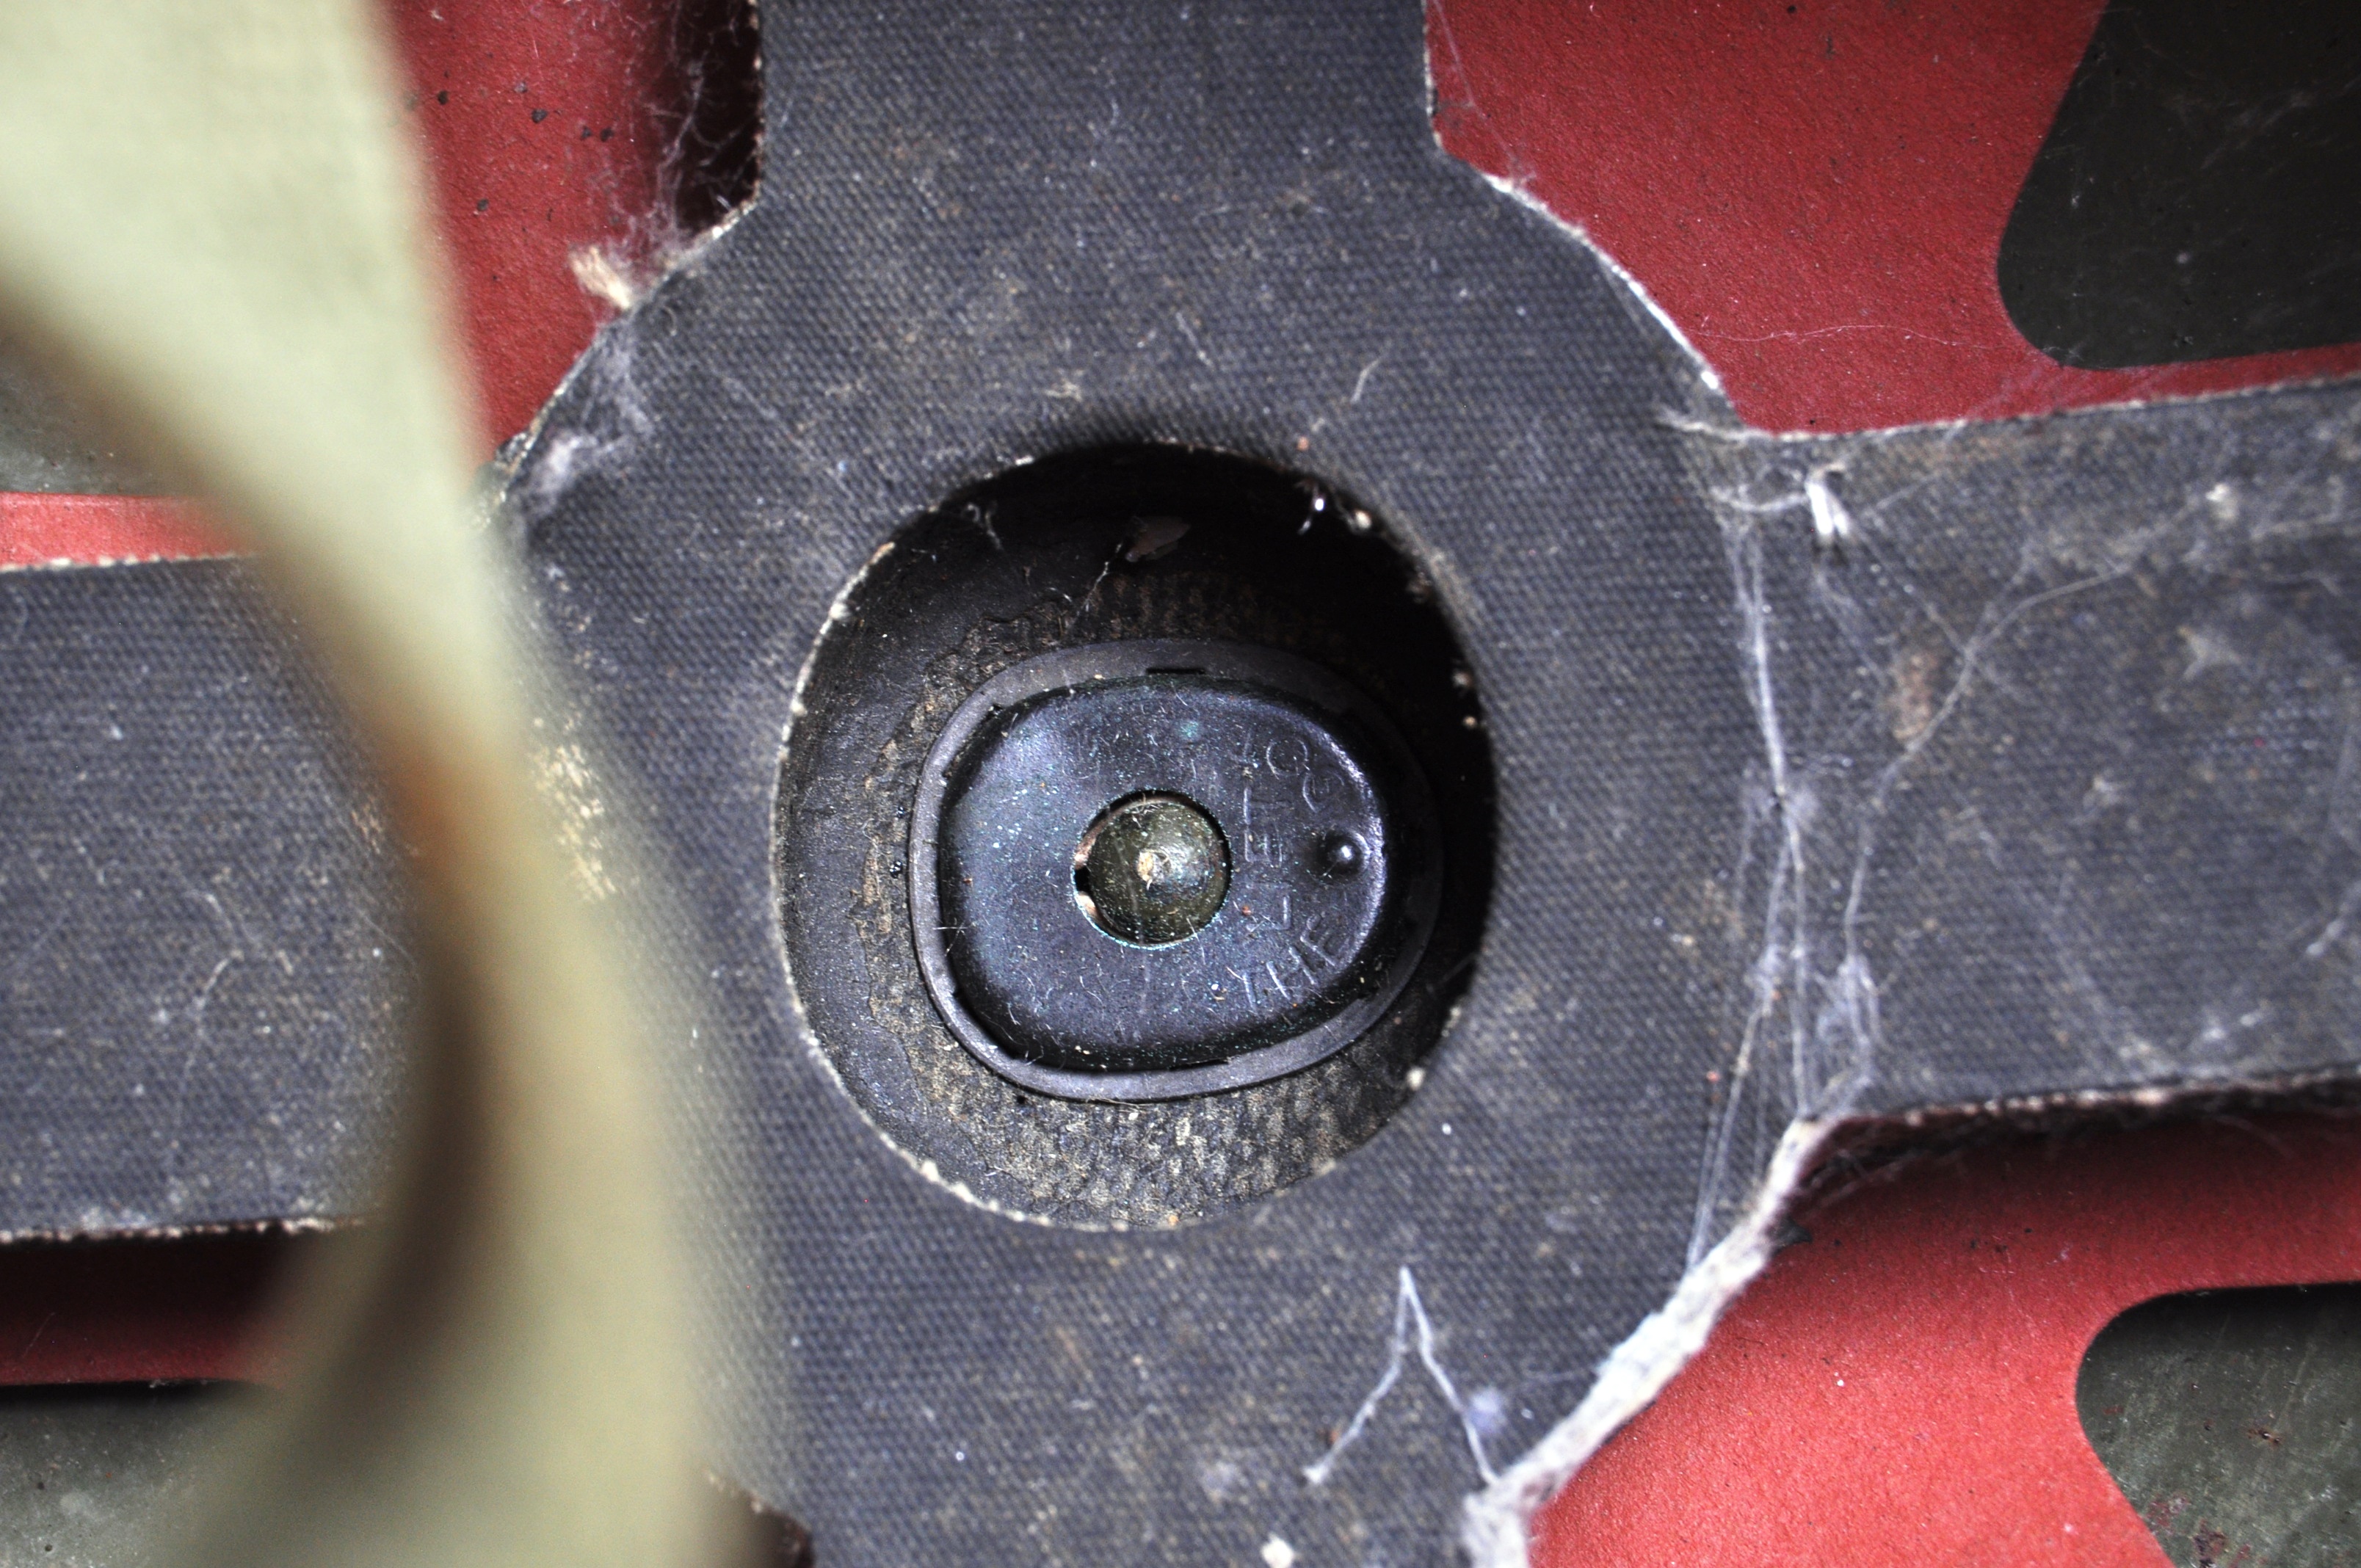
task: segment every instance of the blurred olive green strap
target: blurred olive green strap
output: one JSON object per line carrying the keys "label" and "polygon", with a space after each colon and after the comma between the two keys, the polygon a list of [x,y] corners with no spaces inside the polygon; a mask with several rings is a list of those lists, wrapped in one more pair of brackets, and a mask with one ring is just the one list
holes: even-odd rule
{"label": "blurred olive green strap", "polygon": [[525,777],[524,684],[488,543],[466,523],[467,419],[375,10],[351,0],[0,0],[0,328],[89,389],[129,439],[248,532],[380,764],[418,859],[427,1026],[414,1057],[412,1109],[380,1223],[303,1300],[314,1339],[300,1387],[225,1445],[199,1518],[170,1548],[180,1563],[684,1564],[702,1559],[681,1321],[644,1077],[610,938],[568,893]]}

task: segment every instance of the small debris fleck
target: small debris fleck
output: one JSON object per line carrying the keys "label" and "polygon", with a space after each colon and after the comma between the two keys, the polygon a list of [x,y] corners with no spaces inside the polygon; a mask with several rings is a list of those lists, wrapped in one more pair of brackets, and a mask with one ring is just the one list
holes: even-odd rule
{"label": "small debris fleck", "polygon": [[1267,1568],[1293,1568],[1298,1560],[1298,1553],[1288,1541],[1274,1534],[1268,1538],[1260,1549],[1260,1556]]}
{"label": "small debris fleck", "polygon": [[532,123],[538,125],[544,122],[548,118],[549,111],[545,108],[535,108],[531,113],[530,116]]}
{"label": "small debris fleck", "polygon": [[2204,493],[2204,500],[2211,514],[2217,522],[2226,525],[2235,523],[2239,513],[2239,502],[2237,491],[2230,482],[2225,480],[2216,484]]}
{"label": "small debris fleck", "polygon": [[1171,553],[1190,530],[1191,524],[1183,520],[1169,516],[1134,519],[1123,550],[1125,560],[1134,564],[1159,559]]}
{"label": "small debris fleck", "polygon": [[1852,539],[1855,531],[1852,519],[1837,492],[1834,481],[1844,472],[1841,465],[1830,464],[1812,469],[1804,478],[1804,490],[1812,524],[1816,547],[1823,552],[1840,552]]}

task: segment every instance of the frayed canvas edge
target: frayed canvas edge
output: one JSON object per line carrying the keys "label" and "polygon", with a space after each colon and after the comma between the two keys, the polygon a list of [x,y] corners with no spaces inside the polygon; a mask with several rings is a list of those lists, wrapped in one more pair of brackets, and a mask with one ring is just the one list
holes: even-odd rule
{"label": "frayed canvas edge", "polygon": [[142,1219],[109,1220],[101,1218],[66,1226],[31,1226],[0,1233],[0,1247],[101,1245],[115,1243],[168,1243],[184,1240],[238,1236],[335,1234],[361,1230],[374,1224],[374,1216],[367,1212],[233,1220],[155,1223]]}
{"label": "frayed canvas edge", "polygon": [[[1716,368],[1639,280],[1578,224],[1560,214],[1529,192],[1521,181],[1488,171],[1452,152],[1444,144],[1437,115],[1441,106],[1434,70],[1437,23],[1444,23],[1445,48],[1456,49],[1448,38],[1447,17],[1432,5],[1422,9],[1421,64],[1423,94],[1422,115],[1432,149],[1447,161],[1477,176],[1484,183],[1576,243],[1616,279],[1675,346],[1689,369],[1730,412],[1727,395]],[[1732,411],[1730,422],[1732,428],[1744,429]]]}
{"label": "frayed canvas edge", "polygon": [[1729,415],[1727,423],[1711,426],[1718,431],[1755,433],[1733,412],[1718,370],[1639,279],[1580,226],[1554,212],[1518,181],[1477,169],[1455,158],[1454,161],[1472,170],[1485,184],[1576,242],[1627,291],[1628,295],[1672,345],[1679,358]]}
{"label": "frayed canvas edge", "polygon": [[1650,1316],[1606,1357],[1587,1395],[1527,1453],[1464,1503],[1459,1542],[1472,1568],[1527,1568],[1531,1520],[1622,1425],[1645,1408],[1702,1348],[1719,1318],[1771,1260],[1787,1205],[1828,1145],[1836,1122],[1801,1120],[1789,1124],[1744,1218],[1684,1277],[1664,1306]]}

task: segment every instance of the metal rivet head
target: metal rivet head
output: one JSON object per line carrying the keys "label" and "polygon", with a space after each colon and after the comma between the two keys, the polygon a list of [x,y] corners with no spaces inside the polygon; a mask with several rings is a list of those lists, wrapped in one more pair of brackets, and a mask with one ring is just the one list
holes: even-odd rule
{"label": "metal rivet head", "polygon": [[1086,831],[1076,852],[1076,900],[1102,931],[1138,946],[1161,946],[1181,941],[1202,930],[1220,910],[1229,885],[1228,853],[1218,826],[1201,807],[1179,795],[1161,794],[1132,797],[1111,806]]}
{"label": "metal rivet head", "polygon": [[1358,839],[1346,832],[1333,831],[1322,837],[1315,853],[1315,862],[1323,874],[1333,879],[1349,878],[1358,874],[1366,859],[1366,850]]}

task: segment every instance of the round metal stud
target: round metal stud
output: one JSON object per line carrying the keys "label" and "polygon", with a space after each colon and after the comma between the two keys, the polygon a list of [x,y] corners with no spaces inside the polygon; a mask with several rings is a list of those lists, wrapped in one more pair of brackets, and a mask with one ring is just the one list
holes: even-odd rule
{"label": "round metal stud", "polygon": [[1178,795],[1150,795],[1127,798],[1109,807],[1087,830],[1076,854],[1076,901],[1101,928],[1118,939],[1142,946],[1163,946],[1187,939],[1213,920],[1229,887],[1228,852],[1218,826],[1202,809]]}

